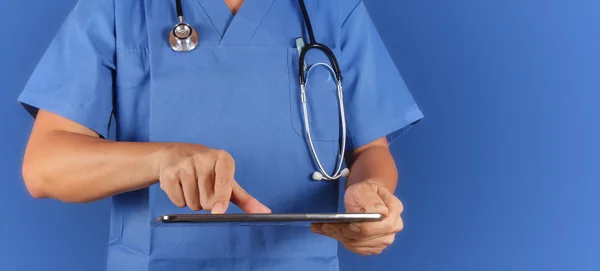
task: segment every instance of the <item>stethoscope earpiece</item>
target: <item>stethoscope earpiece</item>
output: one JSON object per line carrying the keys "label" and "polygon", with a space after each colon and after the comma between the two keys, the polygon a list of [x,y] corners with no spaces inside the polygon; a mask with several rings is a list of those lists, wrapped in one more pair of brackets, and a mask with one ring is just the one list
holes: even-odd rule
{"label": "stethoscope earpiece", "polygon": [[318,171],[313,172],[312,177],[313,180],[318,181],[329,180],[333,180],[338,179],[342,177],[346,177],[349,176],[350,171],[348,168],[344,168],[337,176],[333,176],[333,177],[329,179],[324,177],[322,173]]}
{"label": "stethoscope earpiece", "polygon": [[323,176],[320,172],[316,171],[314,173],[313,171],[312,178],[312,179],[316,181],[320,181],[323,180]]}

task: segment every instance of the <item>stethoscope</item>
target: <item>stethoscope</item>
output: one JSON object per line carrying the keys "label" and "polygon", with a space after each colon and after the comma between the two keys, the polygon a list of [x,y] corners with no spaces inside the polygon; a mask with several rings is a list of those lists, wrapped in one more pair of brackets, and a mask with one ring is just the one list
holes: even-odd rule
{"label": "stethoscope", "polygon": [[[308,144],[318,170],[312,174],[312,178],[317,181],[322,180],[329,181],[348,176],[350,172],[348,168],[342,168],[344,159],[346,144],[346,125],[343,98],[342,77],[338,62],[333,52],[325,45],[316,42],[311,23],[305,4],[303,0],[298,0],[300,5],[303,17],[308,33],[310,41],[308,45],[300,44],[301,38],[296,41],[300,51],[299,60],[299,81],[301,89],[301,97],[303,116],[303,121]],[[321,66],[325,67],[335,76],[336,80],[337,92],[341,126],[342,130],[341,133],[340,148],[334,173],[330,175],[325,171],[316,151],[313,143],[308,115],[306,85],[308,81],[308,76],[311,70],[316,66]],[[184,21],[181,0],[176,0],[176,4],[177,16],[179,21],[170,32],[168,37],[169,43],[172,49],[177,52],[188,52],[194,50],[198,43],[198,34],[195,29]],[[305,56],[310,49],[316,49],[322,51],[329,59],[331,66],[325,63],[316,63],[307,68],[305,65]]]}

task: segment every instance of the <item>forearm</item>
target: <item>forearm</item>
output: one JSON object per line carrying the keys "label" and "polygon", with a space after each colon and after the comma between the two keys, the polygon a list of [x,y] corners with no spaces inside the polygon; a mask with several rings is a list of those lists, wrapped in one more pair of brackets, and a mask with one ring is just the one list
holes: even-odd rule
{"label": "forearm", "polygon": [[370,180],[379,182],[385,186],[389,191],[394,192],[398,181],[398,172],[392,155],[391,154],[386,141],[384,145],[376,143],[372,146],[368,146],[362,150],[355,152],[354,156],[350,159],[351,163],[350,174],[347,179],[346,188],[353,184],[364,181]]}
{"label": "forearm", "polygon": [[91,136],[74,133],[58,131],[53,131],[32,139],[28,146],[23,164],[23,176],[28,189],[33,196],[39,198],[54,198],[69,202],[88,202],[105,198],[117,194],[150,186],[158,180],[156,168],[161,150],[165,149],[169,145],[161,143],[131,143],[110,141]]}

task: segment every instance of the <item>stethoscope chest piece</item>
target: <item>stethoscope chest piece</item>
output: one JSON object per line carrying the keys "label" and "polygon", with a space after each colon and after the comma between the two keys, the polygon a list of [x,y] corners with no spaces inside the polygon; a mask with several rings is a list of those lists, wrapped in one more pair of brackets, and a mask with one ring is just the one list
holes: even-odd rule
{"label": "stethoscope chest piece", "polygon": [[169,38],[169,42],[172,49],[177,52],[187,52],[191,51],[195,49],[198,43],[198,34],[196,30],[188,24],[181,21],[170,31]]}

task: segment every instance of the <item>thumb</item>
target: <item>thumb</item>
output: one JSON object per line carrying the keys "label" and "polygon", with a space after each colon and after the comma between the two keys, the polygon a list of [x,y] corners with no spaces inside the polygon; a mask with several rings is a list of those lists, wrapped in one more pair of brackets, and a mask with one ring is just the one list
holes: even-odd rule
{"label": "thumb", "polygon": [[384,202],[381,198],[377,197],[376,201],[375,198],[371,204],[367,204],[364,208],[366,213],[370,213],[387,214],[389,210],[388,209]]}
{"label": "thumb", "polygon": [[360,185],[360,187],[355,187],[358,189],[351,189],[351,191],[346,191],[350,193],[350,194],[346,196],[346,208],[348,212],[360,212],[373,213],[388,214],[388,209],[384,201],[379,194],[376,187],[374,187],[371,185]]}
{"label": "thumb", "polygon": [[249,194],[235,181],[233,183],[232,195],[231,198],[231,202],[235,204],[246,213],[271,213],[271,210],[266,206],[253,197]]}

